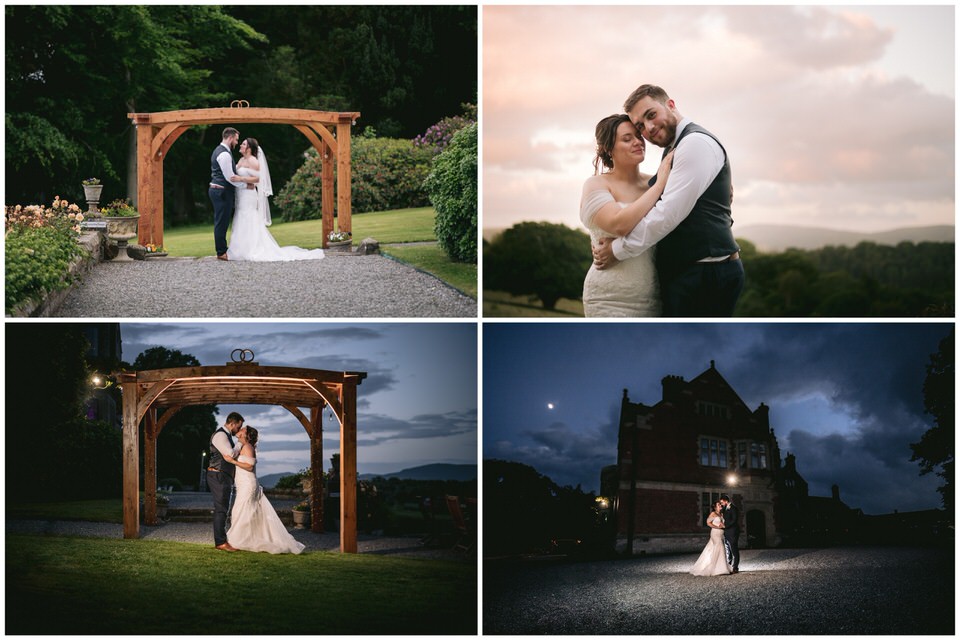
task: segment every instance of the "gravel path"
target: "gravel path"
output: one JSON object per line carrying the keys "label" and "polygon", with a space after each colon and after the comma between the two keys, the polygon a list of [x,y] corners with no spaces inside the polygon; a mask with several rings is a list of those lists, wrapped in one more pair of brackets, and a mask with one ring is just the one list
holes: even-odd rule
{"label": "gravel path", "polygon": [[369,317],[477,317],[477,302],[434,277],[383,256],[340,256],[330,253],[322,260],[279,262],[222,262],[213,257],[195,258],[153,258],[142,261],[107,261],[95,266],[70,292],[57,313],[57,317],[97,317],[101,318],[304,317],[344,318]]}
{"label": "gravel path", "polygon": [[620,635],[703,634],[950,634],[954,634],[954,550],[899,548],[840,548],[742,551],[741,573],[709,578],[692,576],[687,573],[697,554],[581,563],[485,561],[483,576],[483,629],[485,634],[615,634]]}

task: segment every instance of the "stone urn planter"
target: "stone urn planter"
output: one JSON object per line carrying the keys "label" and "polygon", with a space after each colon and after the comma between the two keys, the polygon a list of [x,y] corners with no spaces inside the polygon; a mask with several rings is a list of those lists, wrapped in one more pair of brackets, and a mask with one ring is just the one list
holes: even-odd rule
{"label": "stone urn planter", "polygon": [[294,524],[295,528],[301,529],[309,527],[311,523],[311,512],[308,510],[299,510],[299,505],[292,510]]}
{"label": "stone urn planter", "polygon": [[326,250],[337,253],[348,253],[352,252],[352,239],[340,241],[329,241]]}
{"label": "stone urn planter", "polygon": [[110,240],[116,242],[119,254],[127,258],[127,250],[128,242],[137,237],[137,229],[140,216],[104,216],[107,226],[107,234]]}
{"label": "stone urn planter", "polygon": [[98,206],[103,186],[102,184],[83,184],[84,195],[88,205],[88,214],[99,214]]}

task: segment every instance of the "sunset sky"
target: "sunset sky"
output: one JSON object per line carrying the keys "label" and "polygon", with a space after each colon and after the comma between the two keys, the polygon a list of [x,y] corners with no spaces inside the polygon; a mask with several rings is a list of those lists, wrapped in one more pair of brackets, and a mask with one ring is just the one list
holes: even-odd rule
{"label": "sunset sky", "polygon": [[[735,187],[734,228],[760,224],[788,224],[866,232],[904,227],[954,223],[955,92],[954,7],[834,6],[611,6],[487,6],[483,8],[483,229],[503,229],[523,220],[543,220],[577,227],[581,185],[592,172],[594,126],[603,117],[621,111],[625,96],[642,83],[664,86],[682,114],[717,134],[729,153]],[[649,144],[642,170],[654,174],[661,151]]]}

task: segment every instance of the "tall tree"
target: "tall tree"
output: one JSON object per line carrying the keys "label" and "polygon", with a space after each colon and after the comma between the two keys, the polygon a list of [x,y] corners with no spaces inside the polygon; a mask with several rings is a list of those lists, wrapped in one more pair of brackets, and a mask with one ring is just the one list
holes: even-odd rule
{"label": "tall tree", "polygon": [[237,53],[264,37],[217,6],[170,6],[108,5],[104,6],[6,6],[6,154],[8,203],[46,202],[56,194],[75,201],[81,197],[80,179],[95,176],[104,181],[106,198],[126,197],[136,186],[135,173],[131,179],[130,153],[134,129],[125,114],[135,111],[153,111],[210,106],[225,101],[231,77],[226,72]]}
{"label": "tall tree", "polygon": [[922,475],[936,471],[937,475],[945,481],[938,489],[942,496],[944,508],[952,513],[954,499],[955,398],[955,330],[950,335],[941,341],[938,352],[931,355],[923,388],[925,410],[934,417],[935,426],[925,432],[920,441],[910,445],[913,452],[912,461],[919,461]]}

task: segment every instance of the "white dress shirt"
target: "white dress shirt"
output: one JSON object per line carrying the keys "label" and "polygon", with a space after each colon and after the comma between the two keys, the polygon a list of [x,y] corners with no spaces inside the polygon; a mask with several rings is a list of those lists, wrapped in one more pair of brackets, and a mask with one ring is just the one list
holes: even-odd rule
{"label": "white dress shirt", "polygon": [[236,458],[236,454],[240,448],[239,442],[232,447],[230,445],[230,441],[225,431],[219,429],[213,436],[211,441],[214,447],[220,452],[222,456],[227,457]]}
{"label": "white dress shirt", "polygon": [[217,156],[217,162],[226,180],[234,185],[238,184],[231,179],[237,175],[233,169],[233,163],[231,151],[225,143],[221,143],[220,147],[224,149]]}
{"label": "white dress shirt", "polygon": [[[696,202],[722,170],[725,160],[724,150],[711,136],[693,133],[684,138],[684,148],[677,148],[674,154],[672,168],[663,194],[652,210],[641,220],[627,236],[615,239],[612,243],[613,255],[620,260],[635,257],[654,246],[676,228],[691,212]],[[691,121],[685,117],[678,125],[674,141]]]}

